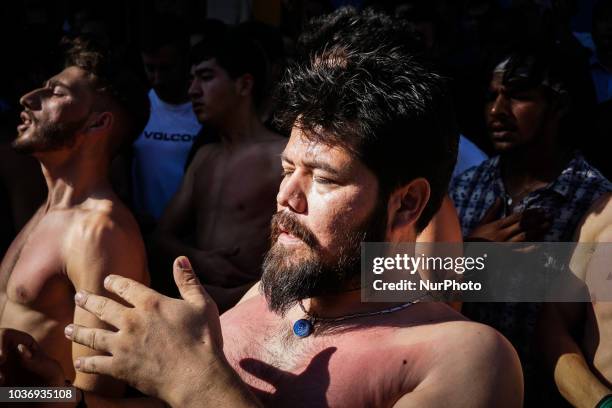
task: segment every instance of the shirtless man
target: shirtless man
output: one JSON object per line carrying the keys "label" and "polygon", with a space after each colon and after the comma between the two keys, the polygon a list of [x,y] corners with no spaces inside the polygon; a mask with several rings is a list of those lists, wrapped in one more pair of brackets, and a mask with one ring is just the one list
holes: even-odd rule
{"label": "shirtless man", "polygon": [[[113,155],[123,143],[129,143],[141,130],[148,117],[148,104],[145,93],[126,72],[117,71],[104,53],[84,41],[75,40],[67,53],[65,69],[50,79],[41,87],[23,96],[20,101],[24,108],[13,147],[20,152],[30,154],[40,162],[49,192],[46,201],[14,240],[0,266],[0,327],[14,329],[29,333],[49,355],[59,362],[67,377],[77,388],[110,396],[122,395],[124,387],[122,383],[104,376],[75,373],[72,361],[79,356],[100,354],[88,348],[66,342],[63,336],[64,326],[73,320],[98,327],[109,327],[74,306],[74,292],[84,289],[105,295],[102,280],[112,271],[144,283],[148,282],[144,249],[136,223],[129,212],[111,190],[107,177],[108,166]],[[24,385],[33,380],[31,375],[22,378],[11,366],[16,360],[16,350],[2,347],[0,369],[4,385]]]}
{"label": "shirtless man", "polygon": [[[110,299],[82,291],[77,303],[120,330],[116,332],[74,324],[67,327],[67,338],[113,355],[80,358],[74,363],[79,371],[103,373],[128,381],[145,393],[159,397],[175,407],[224,406],[238,407],[271,406],[519,407],[522,400],[522,380],[518,357],[508,342],[490,327],[470,322],[444,304],[429,302],[399,304],[363,303],[359,294],[361,241],[413,242],[438,209],[446,191],[456,153],[456,139],[450,106],[441,78],[427,71],[397,40],[382,43],[376,52],[362,52],[351,44],[333,45],[290,71],[281,93],[287,107],[281,121],[292,128],[290,139],[282,154],[283,177],[277,197],[277,212],[272,221],[272,246],[264,263],[262,279],[237,305],[219,318],[215,304],[198,281],[187,258],[176,259],[173,273],[183,300],[169,299],[131,280],[113,275],[105,280],[105,287],[135,307],[129,309]],[[311,319],[314,314],[319,317],[300,338],[291,328],[300,319]],[[368,18],[355,13],[351,23],[354,30],[364,29]],[[390,39],[397,27],[391,24],[381,27]]]}
{"label": "shirtless man", "polygon": [[[609,300],[609,287],[604,299],[600,301],[595,300],[591,303],[550,303],[544,305],[538,328],[540,345],[559,391],[568,402],[577,407],[608,407],[612,402],[612,326],[612,304]],[[573,273],[582,281],[589,282],[591,273],[604,273],[608,276],[609,268],[602,268],[602,262],[609,266],[612,240],[612,194],[607,194],[596,201],[577,231],[578,245],[595,246],[593,251],[576,251],[571,264]],[[577,255],[589,254],[588,258],[577,259]],[[600,292],[601,288],[591,287],[591,291]]]}
{"label": "shirtless man", "polygon": [[205,128],[214,132],[221,141],[202,146],[197,152],[185,175],[181,188],[172,200],[160,220],[156,234],[158,265],[167,265],[180,254],[189,255],[205,286],[222,311],[234,305],[259,278],[263,257],[268,248],[269,222],[274,212],[275,197],[281,177],[281,168],[278,158],[288,140],[264,128],[256,110],[264,92],[265,80],[265,58],[254,44],[230,30],[225,34],[205,40],[192,51],[192,80],[189,92],[196,115]]}

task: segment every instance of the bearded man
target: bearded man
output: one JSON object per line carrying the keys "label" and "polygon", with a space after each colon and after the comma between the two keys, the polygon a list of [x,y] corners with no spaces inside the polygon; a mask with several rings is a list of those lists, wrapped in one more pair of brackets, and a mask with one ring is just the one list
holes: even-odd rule
{"label": "bearded man", "polygon": [[66,327],[67,338],[110,354],[76,359],[75,367],[82,372],[107,374],[121,379],[175,407],[223,406],[240,407],[266,406],[487,407],[518,407],[522,401],[522,377],[516,353],[504,338],[488,326],[470,322],[443,303],[427,302],[395,304],[362,302],[359,287],[361,241],[412,242],[437,211],[444,196],[456,156],[457,135],[443,79],[427,70],[402,44],[403,27],[385,16],[344,10],[330,16],[330,27],[349,25],[355,30],[381,29],[385,39],[376,50],[364,50],[357,44],[337,40],[289,71],[281,95],[286,107],[279,119],[292,128],[290,139],[282,155],[283,177],[277,197],[277,212],[272,221],[272,246],[265,259],[262,279],[239,303],[219,318],[216,306],[197,279],[187,259],[181,256],[174,263],[174,276],[183,300],[169,299],[129,279],[112,275],[105,280],[105,287],[134,306],[129,308],[104,297],[81,290],[77,295],[77,304],[117,328],[117,332],[74,324]]}
{"label": "bearded man", "polygon": [[[14,240],[0,266],[0,327],[26,332],[34,338],[43,350],[60,364],[67,380],[84,391],[110,396],[123,396],[124,384],[107,377],[74,372],[72,360],[80,356],[100,354],[88,348],[66,342],[63,335],[65,325],[72,321],[97,327],[109,327],[74,305],[74,293],[80,290],[109,295],[103,289],[103,279],[112,271],[144,283],[148,282],[145,253],[138,227],[129,211],[119,200],[111,188],[107,175],[111,158],[123,143],[130,143],[139,133],[148,119],[148,102],[144,88],[96,46],[79,38],[68,44],[65,68],[39,88],[24,95],[20,101],[24,109],[13,146],[18,152],[32,155],[39,161],[48,187],[47,200]],[[27,351],[23,348],[10,347],[3,337],[6,330],[1,330],[0,379],[4,385],[22,386],[39,382],[48,382],[49,378],[34,378],[31,373],[15,369]]]}

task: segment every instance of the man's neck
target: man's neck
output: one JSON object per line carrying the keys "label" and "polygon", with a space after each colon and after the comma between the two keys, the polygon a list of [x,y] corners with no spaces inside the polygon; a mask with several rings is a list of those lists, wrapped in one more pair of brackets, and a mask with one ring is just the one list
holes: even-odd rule
{"label": "man's neck", "polygon": [[170,105],[181,105],[189,102],[190,100],[187,92],[179,92],[171,94],[160,96],[159,92],[155,91],[159,99],[163,102]]}
{"label": "man's neck", "polygon": [[505,186],[511,186],[515,188],[518,186],[524,186],[530,183],[550,183],[558,177],[566,164],[568,156],[568,152],[557,145],[551,146],[535,146],[523,147],[501,155],[501,175]]}
{"label": "man's neck", "polygon": [[230,116],[222,121],[217,128],[221,142],[225,147],[230,149],[259,140],[264,133],[265,129],[258,116],[253,110],[247,109],[242,109],[235,112]]}
{"label": "man's neck", "polygon": [[[324,319],[329,319],[340,318],[356,314],[378,312],[391,308],[401,303],[362,302],[361,297],[361,289],[354,289],[331,295],[321,296],[303,300],[302,305],[309,315]],[[292,322],[304,317],[304,313],[298,304],[287,313],[287,318]]]}
{"label": "man's neck", "polygon": [[43,174],[47,183],[48,191],[47,201],[45,206],[47,210],[54,208],[68,208],[76,206],[82,203],[93,195],[101,196],[111,190],[107,175],[108,165],[100,161],[88,160],[82,155],[68,155],[60,153],[56,154],[52,153],[38,158],[41,164]]}

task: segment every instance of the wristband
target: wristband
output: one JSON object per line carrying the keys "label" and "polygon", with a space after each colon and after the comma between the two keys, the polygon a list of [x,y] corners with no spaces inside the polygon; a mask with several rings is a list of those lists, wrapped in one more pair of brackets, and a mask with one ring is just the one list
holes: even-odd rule
{"label": "wristband", "polygon": [[596,408],[612,408],[612,394],[607,394],[609,395],[604,396],[597,404],[595,407]]}

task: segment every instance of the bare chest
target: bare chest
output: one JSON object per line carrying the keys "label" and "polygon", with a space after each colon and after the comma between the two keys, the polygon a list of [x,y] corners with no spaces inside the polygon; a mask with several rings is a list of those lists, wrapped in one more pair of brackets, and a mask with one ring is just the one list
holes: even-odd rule
{"label": "bare chest", "polygon": [[399,347],[388,340],[392,335],[392,329],[368,330],[298,338],[291,331],[290,327],[275,325],[265,319],[258,321],[256,313],[251,313],[248,319],[226,316],[222,322],[226,356],[238,373],[249,385],[266,406],[323,407],[349,407],[364,406],[381,407],[390,406],[402,395],[411,389],[409,378],[416,378],[413,371],[417,350],[409,347]]}
{"label": "bare chest", "polygon": [[54,304],[57,308],[57,296],[65,295],[67,279],[64,273],[64,263],[62,251],[62,244],[66,231],[66,222],[60,217],[52,215],[48,215],[41,217],[35,216],[14,241],[5,256],[0,267],[0,284],[2,292],[10,302],[16,303],[30,308],[41,309]]}
{"label": "bare chest", "polygon": [[264,213],[273,211],[275,203],[275,197],[280,181],[280,170],[276,171],[265,154],[253,149],[230,154],[226,153],[211,156],[209,160],[202,165],[196,178],[195,195],[200,210],[206,209],[218,213],[231,213],[233,217],[242,215],[249,218],[260,214],[263,209],[270,209]]}

